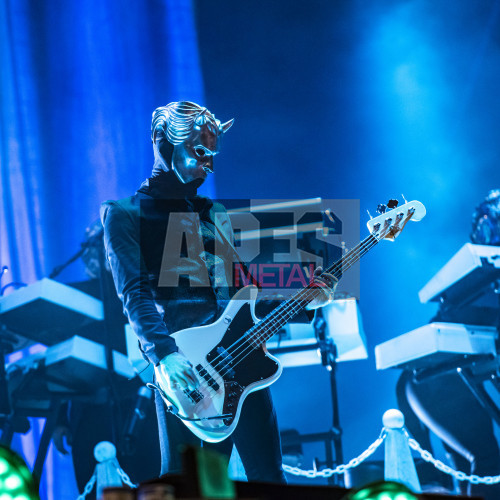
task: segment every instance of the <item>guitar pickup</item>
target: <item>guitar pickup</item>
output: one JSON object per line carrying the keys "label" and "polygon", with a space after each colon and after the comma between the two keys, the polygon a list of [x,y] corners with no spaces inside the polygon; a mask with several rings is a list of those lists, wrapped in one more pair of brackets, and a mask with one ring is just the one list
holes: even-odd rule
{"label": "guitar pickup", "polygon": [[203,379],[208,383],[209,387],[211,387],[214,391],[218,391],[220,388],[219,384],[213,378],[208,372],[201,364],[198,364],[195,368]]}
{"label": "guitar pickup", "polygon": [[182,392],[195,404],[201,401],[204,397],[198,390],[190,391],[188,390],[190,389],[186,389]]}

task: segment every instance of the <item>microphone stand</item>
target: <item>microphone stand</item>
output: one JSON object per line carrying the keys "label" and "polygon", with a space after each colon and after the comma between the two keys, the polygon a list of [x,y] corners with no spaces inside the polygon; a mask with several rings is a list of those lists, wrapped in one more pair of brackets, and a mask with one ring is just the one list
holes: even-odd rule
{"label": "microphone stand", "polygon": [[[337,382],[336,379],[336,370],[337,364],[336,360],[337,354],[337,348],[331,337],[326,334],[327,323],[323,316],[321,309],[316,311],[316,316],[313,324],[320,351],[322,364],[326,368],[329,373],[332,408],[332,426],[328,435],[325,439],[325,444],[326,456],[325,465],[331,469],[335,465],[343,463],[342,432],[340,425]],[[328,480],[330,484],[336,484],[342,487],[342,479],[332,477]],[[335,455],[334,459],[332,452],[332,442]]]}
{"label": "microphone stand", "polygon": [[[331,394],[332,410],[332,425],[328,431],[293,435],[281,436],[286,446],[301,446],[305,443],[319,442],[323,442],[325,446],[325,460],[323,461],[316,458],[314,462],[318,470],[323,466],[331,468],[339,464],[343,463],[342,432],[340,425],[338,395],[336,378],[337,356],[337,349],[335,344],[326,331],[327,327],[327,323],[320,308],[316,312],[313,325],[317,342],[317,346],[320,351],[322,364],[326,368],[329,373]],[[337,476],[332,476],[327,480],[329,485],[343,486],[343,481],[341,477]],[[287,352],[296,352],[302,350],[303,346],[298,348]]]}
{"label": "microphone stand", "polygon": [[80,244],[81,247],[79,251],[78,251],[65,262],[60,265],[55,267],[49,275],[49,278],[52,279],[56,278],[59,274],[71,264],[77,260],[82,257],[82,256],[88,248],[94,246],[99,243],[99,239],[101,239],[103,234],[103,228],[94,234],[86,240]]}

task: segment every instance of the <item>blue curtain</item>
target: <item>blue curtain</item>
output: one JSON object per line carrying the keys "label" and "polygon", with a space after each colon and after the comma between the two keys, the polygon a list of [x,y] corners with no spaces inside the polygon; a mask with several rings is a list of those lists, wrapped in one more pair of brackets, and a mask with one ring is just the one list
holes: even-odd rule
{"label": "blue curtain", "polygon": [[[0,266],[7,265],[10,269],[9,279],[29,283],[48,275],[52,269],[78,250],[86,227],[98,217],[100,203],[104,200],[131,195],[151,170],[153,159],[149,130],[152,109],[171,101],[184,99],[204,103],[192,4],[190,0],[88,0],[81,2],[62,0],[0,0]],[[45,469],[42,488],[43,498],[62,500],[75,497],[76,492],[66,479],[70,473],[70,462],[51,449]],[[33,460],[41,423],[36,421],[32,433],[15,441],[30,464]],[[83,265],[76,263],[59,276],[62,281],[83,278]],[[213,196],[213,185],[208,185],[205,191]]]}

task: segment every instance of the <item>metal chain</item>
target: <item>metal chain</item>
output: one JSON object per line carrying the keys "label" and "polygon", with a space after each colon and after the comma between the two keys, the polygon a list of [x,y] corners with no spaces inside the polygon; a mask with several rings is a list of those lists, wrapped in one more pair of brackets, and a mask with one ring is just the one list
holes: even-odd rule
{"label": "metal chain", "polygon": [[[316,477],[328,478],[335,474],[341,474],[350,469],[357,467],[377,450],[384,441],[387,435],[387,430],[383,428],[379,437],[362,453],[345,464],[338,465],[334,469],[326,468],[319,471],[315,468],[311,470],[304,470],[297,467],[292,467],[283,463],[283,471],[293,475],[311,478],[318,478]],[[481,477],[474,474],[469,475],[461,471],[458,471],[450,467],[439,460],[434,458],[430,452],[421,448],[418,442],[410,437],[405,429],[403,430],[408,440],[409,446],[419,454],[423,460],[432,464],[439,470],[444,473],[453,476],[459,481],[467,481],[473,484],[484,484],[488,485],[500,483],[500,475],[494,476],[487,476]],[[77,497],[77,500],[84,500],[86,496],[91,492],[96,480],[96,471],[86,485],[82,494]],[[117,470],[124,484],[132,488],[137,487],[121,467],[117,464]]]}
{"label": "metal chain", "polygon": [[500,475],[494,476],[487,476],[481,477],[474,474],[468,475],[462,471],[458,471],[448,466],[438,459],[435,459],[429,451],[422,449],[417,441],[409,437],[408,433],[404,430],[406,436],[407,436],[409,445],[412,449],[418,452],[423,460],[434,465],[435,468],[446,474],[453,476],[459,481],[467,481],[474,485],[479,483],[488,485],[500,483]]}
{"label": "metal chain", "polygon": [[387,430],[383,428],[378,439],[371,444],[365,451],[358,456],[352,459],[346,464],[342,464],[335,467],[334,469],[326,468],[319,471],[315,468],[311,470],[303,470],[297,467],[293,467],[283,464],[284,471],[293,475],[306,477],[309,478],[315,478],[317,477],[328,478],[335,474],[343,474],[346,470],[354,468],[361,464],[365,460],[375,452],[384,441],[387,435]]}
{"label": "metal chain", "polygon": [[[95,470],[92,476],[86,485],[82,494],[77,497],[77,500],[85,500],[86,497],[92,490],[96,481],[96,472]],[[137,485],[132,482],[126,472],[120,467],[118,463],[116,463],[116,467],[117,471],[120,476],[123,483],[131,488],[137,488]]]}
{"label": "metal chain", "polygon": [[82,494],[80,494],[77,498],[77,500],[84,500],[85,498],[92,490],[96,481],[96,473],[94,469],[94,472],[92,476],[86,485]]}
{"label": "metal chain", "polygon": [[131,488],[137,488],[137,485],[132,482],[129,477],[124,470],[120,467],[118,463],[117,464],[117,470],[121,478],[123,483]]}

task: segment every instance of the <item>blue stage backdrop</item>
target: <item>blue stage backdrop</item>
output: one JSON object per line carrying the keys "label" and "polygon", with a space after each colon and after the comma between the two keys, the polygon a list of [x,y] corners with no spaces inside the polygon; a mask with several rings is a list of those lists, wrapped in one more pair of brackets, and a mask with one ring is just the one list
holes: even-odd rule
{"label": "blue stage backdrop", "polygon": [[[10,265],[13,279],[30,282],[45,275],[79,249],[85,227],[97,217],[101,200],[129,195],[148,174],[152,164],[149,124],[152,109],[171,100],[190,99],[203,102],[200,59],[208,107],[222,119],[237,118],[215,162],[217,193],[221,198],[322,198],[360,199],[361,213],[401,193],[425,203],[429,213],[422,223],[410,225],[395,243],[382,243],[361,264],[361,307],[370,355],[368,360],[341,364],[338,373],[345,459],[358,455],[379,434],[382,412],[395,405],[396,371],[376,372],[373,346],[428,322],[436,307],[419,303],[417,292],[468,239],[472,211],[489,189],[500,187],[499,162],[500,0],[469,1],[393,0],[259,0],[247,1],[103,0],[69,1],[3,0],[0,4],[1,175],[0,265]],[[322,366],[288,369],[273,387],[280,426],[306,432],[325,430],[331,425],[328,378]],[[52,471],[69,471],[68,462],[51,453],[43,489],[46,499],[72,499]],[[310,468],[314,457],[325,457],[320,444],[306,447],[304,466]],[[60,279],[81,278],[82,265],[74,264]],[[22,443],[30,461],[35,449],[31,436]]]}
{"label": "blue stage backdrop", "polygon": [[[9,265],[10,273],[3,279],[30,283],[43,277],[78,250],[86,227],[99,216],[99,204],[104,200],[129,196],[151,171],[153,159],[149,130],[152,109],[171,101],[184,99],[204,103],[203,90],[191,2],[184,0],[149,0],[145,2],[110,0],[63,1],[3,0],[0,4],[0,111],[1,115],[0,184],[0,265]],[[51,449],[43,478],[42,497],[55,500],[75,498],[74,486],[68,483],[71,464]],[[16,443],[32,464],[39,431],[39,422],[34,422],[34,431]],[[63,280],[83,278],[83,266],[77,262],[59,277]]]}
{"label": "blue stage backdrop", "polygon": [[[500,187],[500,143],[497,132],[500,121],[500,1],[354,0],[266,1],[244,2],[197,2],[198,35],[207,102],[214,108],[236,115],[236,122],[228,134],[216,167],[217,192],[220,197],[360,199],[362,237],[366,235],[367,208],[373,215],[378,204],[394,197],[422,200],[429,211],[423,222],[409,225],[395,243],[383,242],[361,261],[361,308],[369,349],[369,360],[341,363],[338,376],[345,456],[348,460],[362,451],[379,433],[383,411],[395,405],[395,385],[399,370],[376,372],[373,346],[426,324],[435,313],[435,304],[420,305],[417,292],[469,238],[472,211],[491,189]],[[331,421],[327,372],[321,366],[288,369],[273,388],[280,426],[307,432],[329,428]],[[322,444],[304,446],[305,465],[311,467],[313,457],[325,457]],[[301,396],[289,388],[303,388]]]}

